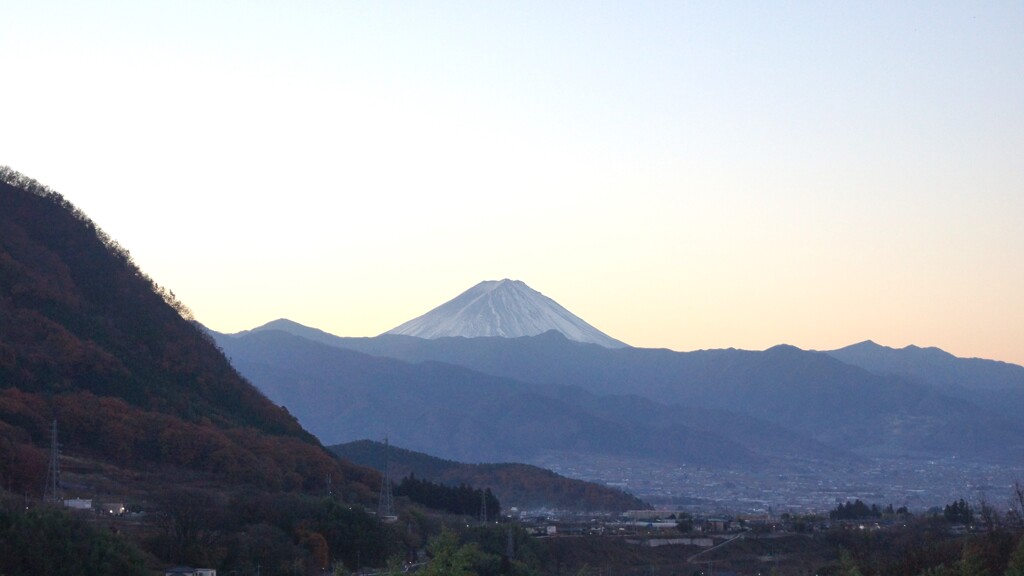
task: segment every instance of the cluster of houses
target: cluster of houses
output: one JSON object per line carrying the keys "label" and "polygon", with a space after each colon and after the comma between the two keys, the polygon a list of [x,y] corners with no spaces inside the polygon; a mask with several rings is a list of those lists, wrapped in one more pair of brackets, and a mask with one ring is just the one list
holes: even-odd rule
{"label": "cluster of houses", "polygon": [[[692,518],[688,515],[678,516],[671,512],[651,510],[628,511],[622,515],[599,518],[587,517],[566,518],[547,514],[541,515],[519,515],[518,521],[530,535],[537,537],[596,535],[650,536],[670,534],[671,542],[665,543],[711,546],[712,536],[737,533],[751,529],[751,519],[727,518]],[[679,526],[681,520],[691,527],[681,530],[691,537],[683,538]]]}

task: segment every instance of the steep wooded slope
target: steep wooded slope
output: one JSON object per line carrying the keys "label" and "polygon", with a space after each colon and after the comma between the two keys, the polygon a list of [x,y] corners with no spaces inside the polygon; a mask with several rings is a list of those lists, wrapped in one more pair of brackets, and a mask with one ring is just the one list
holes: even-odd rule
{"label": "steep wooded slope", "polygon": [[[132,261],[130,255],[59,194],[4,167],[0,171],[0,339],[0,472],[14,489],[37,493],[42,485],[39,469],[52,418],[58,419],[65,453],[98,458],[122,466],[167,466],[209,473],[227,481],[253,484],[272,489],[303,490],[318,487],[329,474],[374,484],[375,473],[333,459],[287,412],[271,402],[241,377],[170,293],[156,286]],[[357,492],[372,493],[365,485]]]}

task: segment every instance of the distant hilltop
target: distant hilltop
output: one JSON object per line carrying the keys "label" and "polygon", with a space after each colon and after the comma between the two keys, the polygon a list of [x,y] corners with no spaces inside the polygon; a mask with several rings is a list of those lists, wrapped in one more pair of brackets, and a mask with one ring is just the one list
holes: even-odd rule
{"label": "distant hilltop", "polygon": [[628,345],[598,330],[551,299],[518,280],[503,279],[499,281],[483,281],[454,298],[421,316],[402,324],[386,333],[434,339],[445,337],[497,337],[512,338],[538,335],[552,330],[563,334],[567,339],[579,342],[596,344],[608,348],[622,348]]}

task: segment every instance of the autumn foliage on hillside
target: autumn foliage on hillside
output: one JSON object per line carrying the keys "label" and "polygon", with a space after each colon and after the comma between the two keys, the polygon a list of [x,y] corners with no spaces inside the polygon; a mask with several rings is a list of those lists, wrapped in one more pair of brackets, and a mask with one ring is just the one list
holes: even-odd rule
{"label": "autumn foliage on hillside", "polygon": [[58,419],[65,452],[98,458],[118,466],[162,466],[213,474],[224,481],[258,486],[271,490],[312,490],[325,483],[328,475],[336,482],[350,480],[359,485],[349,490],[369,498],[378,482],[376,473],[334,459],[286,410],[273,404],[237,373],[183,305],[170,292],[159,287],[133,263],[131,256],[61,195],[8,168],[0,167],[0,472],[6,488],[37,492],[45,473],[45,451],[52,419]]}
{"label": "autumn foliage on hillside", "polygon": [[100,395],[121,397],[134,405],[191,419],[207,418],[216,423],[251,426],[272,433],[309,437],[291,416],[267,400],[237,374],[183,306],[138,269],[128,253],[60,195],[8,169],[0,168],[0,315],[0,379],[5,387],[16,387],[29,392],[57,392],[86,389]]}
{"label": "autumn foliage on hillside", "polygon": [[[181,470],[207,473],[225,483],[249,485],[272,491],[323,491],[328,477],[334,482],[354,481],[358,497],[366,502],[372,496],[366,485],[376,483],[376,475],[367,470],[348,466],[326,454],[322,448],[294,437],[268,435],[251,428],[220,428],[208,423],[190,423],[169,415],[138,409],[118,398],[100,397],[85,391],[47,396],[23,392],[17,389],[3,389],[0,393],[0,469],[10,482],[10,487],[20,492],[36,493],[41,486],[40,479],[45,477],[46,457],[40,446],[45,446],[50,433],[50,414],[59,421],[61,442],[65,453],[92,458],[128,468],[162,468],[172,473]],[[20,462],[19,466],[7,467],[8,462]]]}

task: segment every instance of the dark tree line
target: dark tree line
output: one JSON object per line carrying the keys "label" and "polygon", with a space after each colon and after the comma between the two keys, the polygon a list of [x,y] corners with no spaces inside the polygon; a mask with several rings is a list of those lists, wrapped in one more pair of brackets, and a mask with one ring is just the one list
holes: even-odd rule
{"label": "dark tree line", "polygon": [[829,518],[835,520],[857,520],[887,517],[888,518],[896,517],[905,518],[910,515],[908,509],[904,506],[894,509],[891,503],[884,508],[880,508],[877,504],[871,504],[870,506],[858,499],[852,502],[847,501],[829,512]]}
{"label": "dark tree line", "polygon": [[974,518],[972,507],[962,498],[957,501],[946,505],[943,510],[943,517],[952,524],[971,524]]}
{"label": "dark tree line", "polygon": [[[850,520],[874,518],[880,518],[882,515],[882,510],[875,504],[869,506],[859,499],[852,502],[847,502],[839,505],[828,514],[830,518],[836,520]],[[891,511],[891,504],[888,510]]]}
{"label": "dark tree line", "polygon": [[492,494],[490,489],[475,489],[469,485],[447,486],[435,483],[425,479],[417,479],[414,473],[404,478],[394,490],[395,496],[405,496],[414,502],[433,509],[470,516],[479,516],[483,503],[486,507],[486,515],[488,519],[496,519],[500,518],[501,508],[498,499]]}

